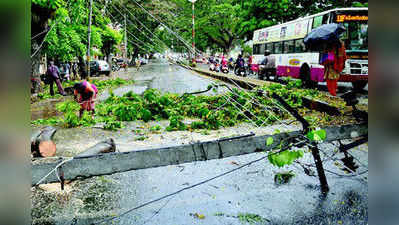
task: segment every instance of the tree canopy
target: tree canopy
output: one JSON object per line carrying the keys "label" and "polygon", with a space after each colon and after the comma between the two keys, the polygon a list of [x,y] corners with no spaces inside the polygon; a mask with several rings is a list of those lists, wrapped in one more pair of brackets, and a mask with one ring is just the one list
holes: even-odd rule
{"label": "tree canopy", "polygon": [[[91,42],[93,47],[99,50],[96,54],[107,56],[118,51],[117,47],[121,45],[125,34],[124,27],[125,15],[127,23],[128,55],[136,55],[140,53],[161,52],[171,47],[175,51],[186,52],[191,51],[192,33],[192,3],[186,0],[94,0],[92,33]],[[312,1],[304,0],[198,0],[195,4],[195,38],[196,46],[200,51],[213,50],[228,52],[234,47],[252,39],[253,31],[257,29],[273,25],[337,7],[357,7],[368,6],[368,0],[344,0],[340,1],[332,0],[316,0]],[[63,61],[69,61],[77,57],[82,57],[86,54],[88,17],[89,11],[88,0],[32,0],[32,4],[37,8],[48,9],[42,12],[52,12],[46,19],[49,27],[53,27],[46,37],[42,51],[50,57]]]}

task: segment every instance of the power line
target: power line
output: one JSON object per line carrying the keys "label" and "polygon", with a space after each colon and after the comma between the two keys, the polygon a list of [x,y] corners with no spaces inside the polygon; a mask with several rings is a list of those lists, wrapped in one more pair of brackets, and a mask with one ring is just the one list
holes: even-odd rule
{"label": "power line", "polygon": [[[177,34],[161,21],[158,19],[153,15],[149,12],[141,5],[135,0],[132,0],[133,2],[139,6],[142,10],[153,18],[157,21],[163,26],[170,32],[174,35],[180,40],[185,44],[190,51],[194,51],[193,50],[189,44],[179,35]],[[200,51],[199,53],[201,53]]]}
{"label": "power line", "polygon": [[[147,45],[150,49],[154,50],[149,44],[144,42],[138,38],[136,36],[126,29],[126,32],[130,34],[132,36],[138,41],[144,45]],[[115,17],[110,13],[107,14],[112,17],[115,21],[117,21]],[[156,44],[155,42],[152,43]],[[129,22],[131,21],[129,20],[128,20]],[[120,23],[119,21],[118,23]]]}
{"label": "power line", "polygon": [[[59,18],[57,18],[56,21],[50,28],[43,39],[43,40],[36,51],[31,55],[31,58],[33,58],[40,50],[43,46],[43,45],[47,38],[49,34],[56,25],[60,22]],[[68,0],[67,5],[68,8],[69,6],[70,0]]]}
{"label": "power line", "polygon": [[281,150],[276,152],[270,153],[266,156],[260,157],[262,158],[257,159],[233,169],[218,175],[195,184],[181,189],[177,191],[161,197],[150,201],[130,209],[124,212],[119,215],[108,218],[93,224],[102,224],[113,220],[128,214],[138,209],[142,208],[146,206],[162,200],[169,197],[176,195],[182,192],[193,188],[204,184],[234,172],[239,170],[252,164],[263,160],[268,158],[269,154],[270,155],[278,154],[288,150]]}
{"label": "power line", "polygon": [[[169,49],[169,47],[156,35],[146,26],[130,12],[126,7],[119,3],[124,9],[126,11],[134,18],[137,22],[151,34],[161,42]],[[136,27],[141,33],[146,34],[136,26],[133,22],[128,19],[132,25]],[[122,15],[123,15],[120,11],[116,6],[112,5],[112,7]],[[145,37],[149,38],[150,40],[152,39],[147,36]]]}

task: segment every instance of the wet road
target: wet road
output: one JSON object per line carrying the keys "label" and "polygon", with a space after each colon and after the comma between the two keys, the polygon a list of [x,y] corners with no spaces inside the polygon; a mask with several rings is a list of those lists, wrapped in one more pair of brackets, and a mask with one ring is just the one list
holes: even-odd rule
{"label": "wet road", "polygon": [[[367,182],[361,180],[357,177],[339,177],[327,172],[327,176],[331,191],[326,198],[321,197],[317,177],[306,176],[301,167],[295,165],[279,169],[271,165],[266,159],[230,174],[191,189],[182,192],[176,195],[134,211],[122,217],[113,224],[161,224],[165,225],[208,224],[234,225],[247,224],[240,219],[239,214],[247,215],[252,214],[258,215],[262,220],[251,224],[368,224],[368,191]],[[103,177],[115,186],[107,195],[113,195],[115,200],[109,203],[113,208],[104,212],[109,215],[115,215],[157,198],[171,193],[235,168],[246,163],[264,157],[265,153],[257,153],[247,155],[215,160],[127,172]],[[126,76],[130,76],[138,82],[130,88],[122,87],[113,91],[117,94],[122,94],[130,90],[139,93],[148,88],[158,88],[164,91],[179,93],[190,92],[206,89],[210,82],[205,78],[195,75],[180,67],[161,62],[143,67],[141,72],[130,71]],[[170,132],[166,135],[162,134],[156,135],[145,142],[149,144],[153,143],[153,147],[161,147],[167,145],[177,145],[197,140],[241,133],[247,133],[252,127],[244,127],[224,134],[224,130],[215,131],[209,135],[191,134],[187,132]],[[86,141],[92,136],[91,143],[112,134],[95,129],[89,132],[79,129],[62,130],[56,133],[57,146],[62,145],[67,146],[71,150],[78,146],[82,150],[92,144]],[[116,137],[118,151],[130,150],[147,148],[138,142],[128,141],[134,138],[128,126],[124,131],[111,133]],[[279,186],[275,184],[273,178],[276,172],[292,171],[296,174],[289,184]],[[367,144],[353,150],[353,154],[360,159],[362,163],[367,165],[368,159],[368,149]],[[344,174],[333,161],[329,160],[324,163],[326,168],[337,173]],[[313,163],[313,159],[310,153],[306,153],[301,162],[308,163]],[[327,154],[331,154],[335,149],[332,145],[327,145],[322,148]],[[97,211],[93,211],[86,217],[95,217],[91,222],[99,221]],[[91,178],[84,181],[89,184],[101,178]],[[272,132],[279,127],[274,127],[268,131]],[[73,216],[82,216],[76,212]],[[99,97],[106,98],[106,93]],[[142,123],[134,126],[144,126]],[[358,171],[365,171],[364,167]],[[83,221],[76,224],[85,224]]]}
{"label": "wet road", "polygon": [[[140,94],[149,88],[157,89],[163,92],[177,93],[180,94],[205,90],[211,84],[210,80],[199,75],[191,71],[189,71],[179,66],[170,64],[164,60],[162,61],[156,60],[147,65],[142,66],[138,72],[135,68],[130,68],[128,73],[130,78],[136,81],[134,85],[118,88],[112,91],[117,95],[121,95],[131,90],[136,93]],[[99,96],[100,101],[106,99],[109,95],[105,93]],[[213,92],[209,92],[206,94],[216,94]],[[223,92],[223,87],[218,91]]]}

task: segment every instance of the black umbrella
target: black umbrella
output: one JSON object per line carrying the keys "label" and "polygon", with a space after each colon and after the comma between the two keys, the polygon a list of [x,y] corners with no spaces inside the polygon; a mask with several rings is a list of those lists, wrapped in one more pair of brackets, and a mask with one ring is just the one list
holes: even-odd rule
{"label": "black umbrella", "polygon": [[336,44],[339,43],[339,36],[347,29],[341,24],[332,23],[330,24],[326,24],[314,29],[304,38],[304,42],[307,48],[314,50],[322,50],[323,46],[328,45]]}

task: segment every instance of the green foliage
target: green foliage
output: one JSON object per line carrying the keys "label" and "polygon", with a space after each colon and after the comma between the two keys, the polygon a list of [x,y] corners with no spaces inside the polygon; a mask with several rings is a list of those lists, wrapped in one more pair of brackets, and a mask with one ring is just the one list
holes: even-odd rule
{"label": "green foliage", "polygon": [[256,214],[246,213],[239,213],[238,216],[237,216],[241,223],[245,223],[254,224],[263,222],[267,221],[267,220]]}
{"label": "green foliage", "polygon": [[284,172],[275,174],[274,179],[275,183],[278,184],[285,184],[289,183],[292,178],[296,176],[295,175],[292,171],[287,171],[289,172]]}
{"label": "green foliage", "polygon": [[152,119],[152,115],[150,111],[148,109],[142,108],[141,111],[141,117],[144,122],[147,122],[151,120]]}
{"label": "green foliage", "polygon": [[64,126],[67,128],[71,128],[79,126],[80,122],[79,124],[79,118],[76,112],[68,112],[64,114],[64,118],[63,123],[64,121]]}
{"label": "green foliage", "polygon": [[44,8],[55,9],[56,9],[62,6],[66,2],[63,0],[32,0],[32,4],[35,4],[40,6]]}
{"label": "green foliage", "polygon": [[[233,92],[227,93],[227,98],[234,100],[247,108],[248,112],[245,112],[245,117],[232,101],[226,101],[225,97],[221,95],[206,96],[202,95],[180,95],[168,93],[164,94],[154,89],[149,89],[144,92],[142,96],[129,92],[122,96],[117,96],[110,92],[110,97],[96,106],[96,121],[115,125],[111,125],[112,129],[116,129],[120,126],[115,121],[132,121],[141,120],[146,121],[168,119],[170,124],[165,130],[170,131],[193,129],[205,129],[216,130],[222,127],[231,127],[243,122],[248,122],[248,118],[255,121],[259,125],[265,122],[265,124],[272,124],[277,120],[287,119],[290,116],[282,111],[270,116],[270,110],[264,110],[263,106],[275,106],[275,102],[258,94],[256,90],[253,92],[245,92],[234,88]],[[274,84],[267,87],[261,88],[265,91],[271,93],[275,92],[281,96],[293,107],[301,107],[302,105],[300,98],[306,95],[319,95],[318,91],[308,91],[292,87],[292,89],[280,84]],[[64,113],[66,127],[74,127],[82,125],[89,126],[95,122],[88,120],[80,121],[76,116],[79,106],[73,102],[66,102],[57,105],[57,110]],[[131,82],[120,79],[102,81],[92,80],[99,90],[105,89],[107,87],[117,86]],[[186,125],[183,120],[186,118],[196,118],[196,121]],[[253,104],[251,99],[256,99],[260,104]],[[274,144],[272,140],[266,140],[268,145]],[[36,123],[45,123],[45,121],[37,121]],[[73,85],[72,81],[69,85]]]}
{"label": "green foliage", "polygon": [[111,117],[109,117],[105,119],[105,123],[103,127],[106,130],[116,131],[118,129],[123,127],[122,123],[120,121],[116,121],[115,118]]}
{"label": "green foliage", "polygon": [[294,151],[284,150],[286,151],[278,152],[280,153],[270,152],[268,156],[269,162],[275,166],[280,167],[284,167],[285,165],[289,165],[293,163],[296,159],[303,157],[304,153],[300,150]]}
{"label": "green foliage", "polygon": [[60,119],[55,117],[50,117],[52,118],[44,119],[39,119],[32,121],[31,120],[31,125],[56,125],[60,123]]}
{"label": "green foliage", "polygon": [[183,123],[183,119],[185,119],[181,116],[171,116],[169,126],[165,129],[168,131],[174,131],[178,130],[182,131],[187,129],[187,126]]}
{"label": "green foliage", "polygon": [[274,140],[272,137],[268,137],[266,141],[266,145],[269,146],[273,144]]}
{"label": "green foliage", "polygon": [[[118,87],[123,85],[134,84],[134,80],[126,80],[119,78],[115,78],[117,79],[101,80],[91,80],[90,82],[96,85],[97,88],[99,92],[100,92],[108,88]],[[58,93],[53,96],[50,95],[50,92],[49,85],[45,85],[43,91],[43,92],[38,93],[38,96],[39,100],[51,99],[52,98],[56,99],[63,98],[63,96],[59,94]],[[62,84],[64,88],[67,87],[73,87],[74,84],[79,82],[81,81],[64,81]]]}
{"label": "green foliage", "polygon": [[152,132],[156,132],[161,130],[163,128],[159,125],[156,125],[150,128],[151,133]]}
{"label": "green foliage", "polygon": [[[81,57],[85,56],[87,49],[87,21],[89,11],[87,7],[87,1],[83,0],[66,1],[64,0],[33,0],[32,3],[41,7],[48,8],[54,10],[54,16],[48,21],[52,29],[48,34],[44,44],[42,52],[47,54],[48,57],[58,61],[71,61]],[[102,52],[94,52],[94,47],[92,50],[92,55],[108,55],[116,50],[115,46],[119,44],[122,39],[122,35],[119,31],[112,29],[109,25],[111,21],[101,11],[105,4],[95,3],[93,7],[93,19],[91,39],[91,44],[92,46],[102,50]],[[41,23],[45,23],[47,21],[41,21]],[[66,2],[70,3],[67,6]]]}
{"label": "green foliage", "polygon": [[325,140],[327,135],[325,130],[321,129],[319,130],[313,130],[307,133],[306,135],[309,140],[314,141],[321,141]]}
{"label": "green foliage", "polygon": [[67,112],[77,112],[80,108],[79,102],[78,104],[77,102],[70,100],[56,104],[56,108],[58,111],[66,113]]}

